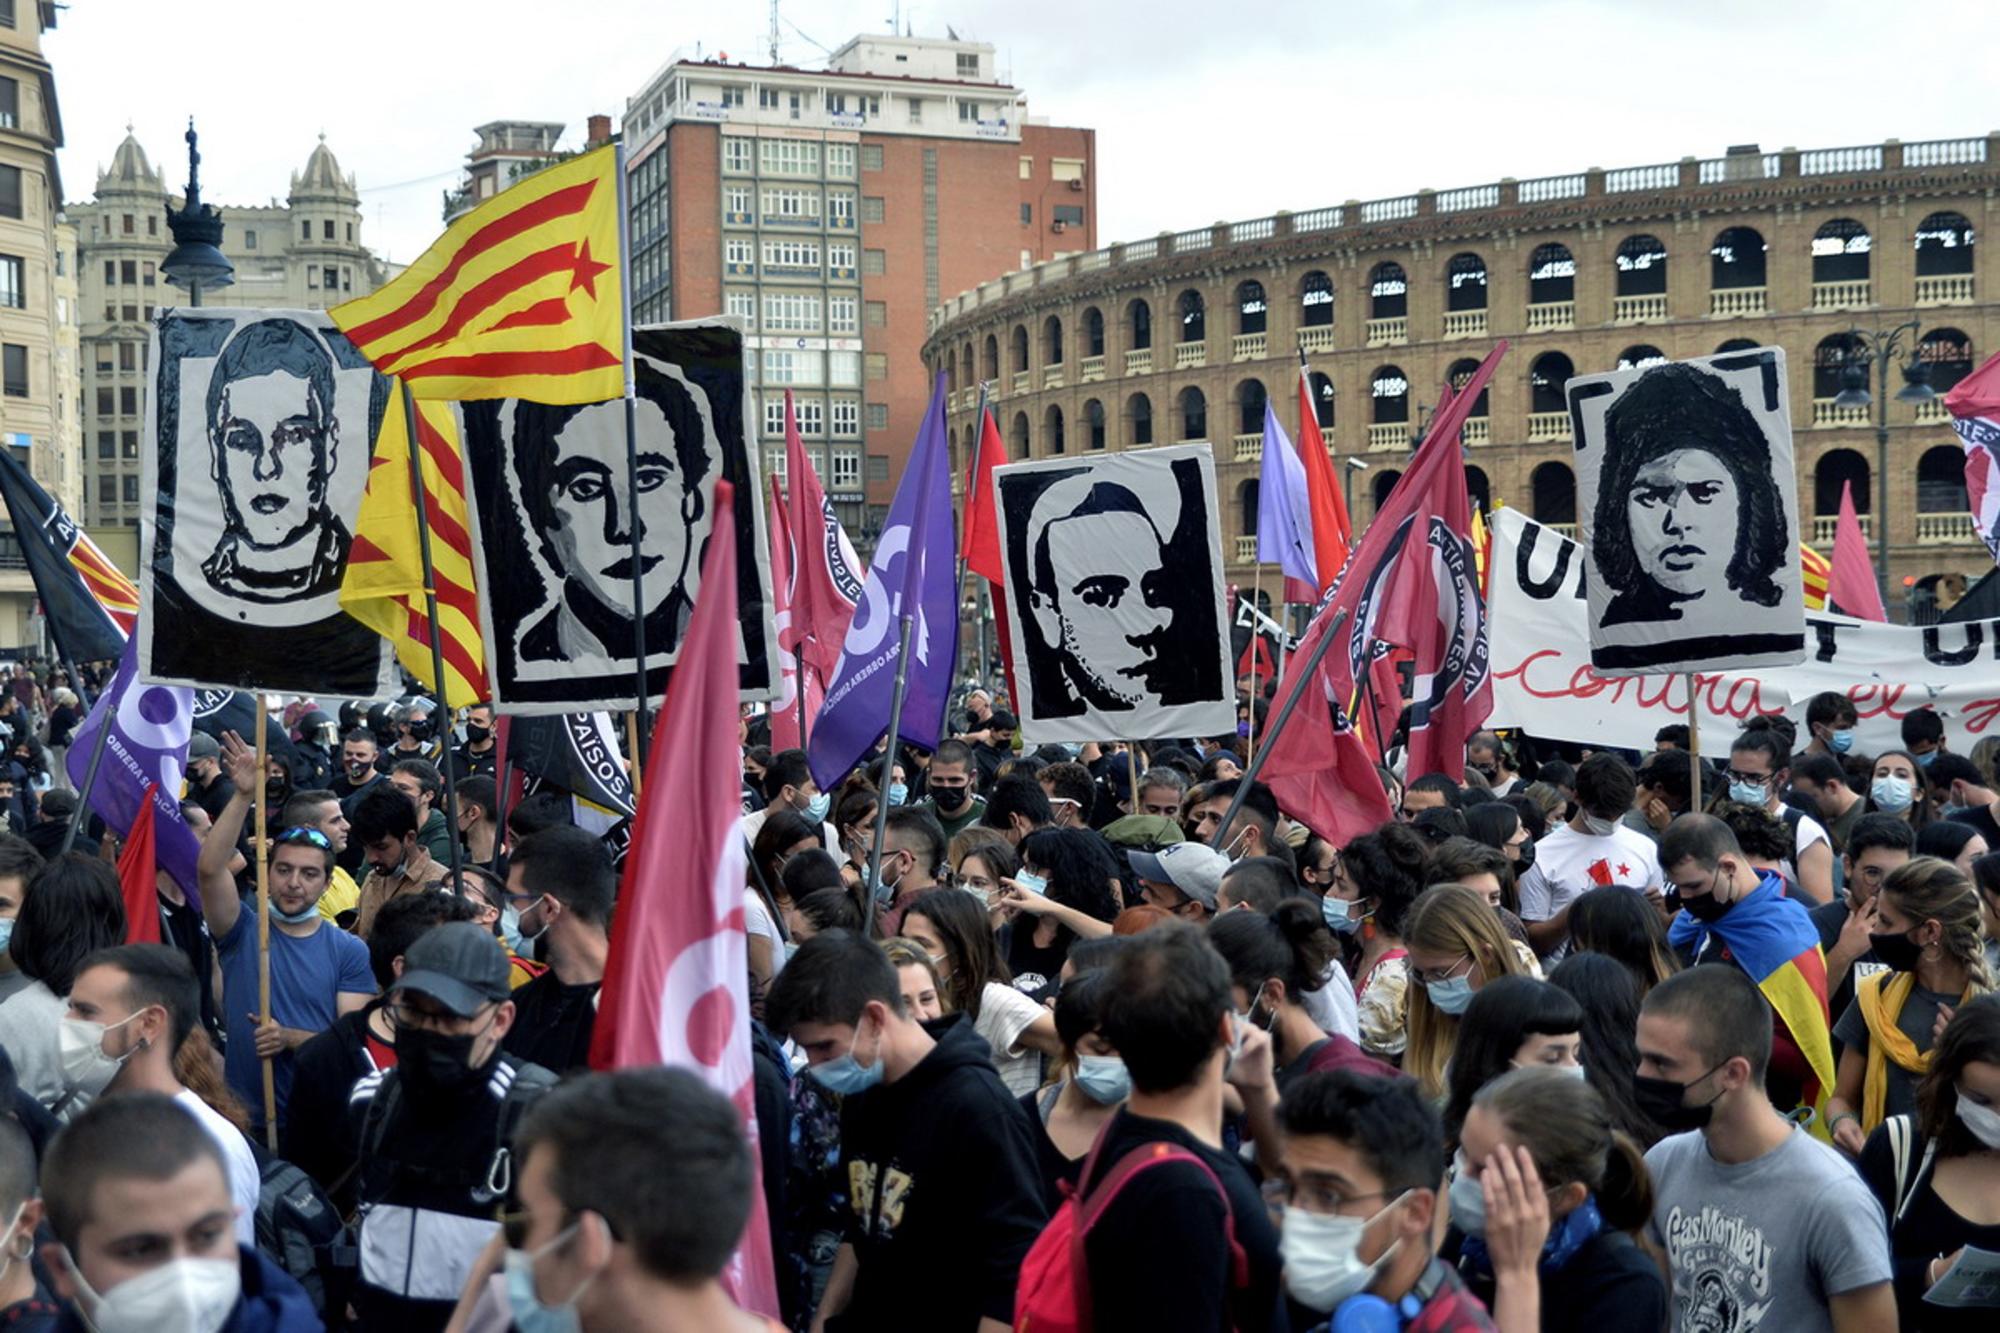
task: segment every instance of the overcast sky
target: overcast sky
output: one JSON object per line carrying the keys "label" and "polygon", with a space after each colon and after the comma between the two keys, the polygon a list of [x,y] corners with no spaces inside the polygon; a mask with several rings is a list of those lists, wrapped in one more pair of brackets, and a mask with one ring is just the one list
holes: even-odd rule
{"label": "overcast sky", "polygon": [[[1491,180],[1717,155],[1732,143],[1809,147],[1980,135],[2000,125],[1981,55],[2000,49],[2000,7],[1989,0],[1937,0],[1917,8],[1836,0],[1640,5],[1614,0],[935,0],[901,7],[918,34],[989,40],[1038,117],[1097,129],[1100,242],[1220,221]],[[48,40],[68,144],[60,160],[68,199],[85,200],[130,122],[176,191],[185,183],[184,123],[193,114],[202,133],[205,198],[240,205],[281,198],[321,132],[361,188],[367,243],[397,261],[410,261],[440,230],[439,194],[456,180],[476,124],[503,118],[564,121],[573,147],[593,110],[614,115],[678,46],[765,63],[769,6],[761,0],[562,0],[348,0],[334,7],[280,5],[267,0],[73,0]],[[855,33],[886,31],[893,0],[785,0],[782,60],[810,67]]]}

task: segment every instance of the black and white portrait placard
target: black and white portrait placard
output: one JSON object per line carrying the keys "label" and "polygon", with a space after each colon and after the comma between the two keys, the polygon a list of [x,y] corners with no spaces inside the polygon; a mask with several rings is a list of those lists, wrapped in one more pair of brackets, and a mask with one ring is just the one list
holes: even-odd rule
{"label": "black and white portrait placard", "polygon": [[1805,655],[1805,631],[1794,460],[1782,349],[1755,349],[1574,378],[1566,386],[1574,434],[1582,544],[1586,553],[1592,664],[1600,673],[1628,675],[1740,669],[1796,663]]}
{"label": "black and white portrait placard", "polygon": [[[713,494],[719,478],[735,486],[731,539],[737,541],[741,687],[745,701],[770,698],[777,674],[759,462],[747,404],[744,336],[738,321],[717,318],[634,330],[636,498],[628,481],[625,402],[556,406],[516,399],[464,404],[463,417],[482,614],[494,703],[502,711],[525,714],[630,709],[634,687],[635,617],[644,614],[649,693],[656,701],[665,689],[699,588],[703,554],[714,527]],[[634,522],[639,526],[637,564],[632,549]]]}
{"label": "black and white portrait placard", "polygon": [[387,641],[340,610],[338,595],[377,429],[388,401],[388,385],[320,311],[168,310],[160,314],[152,333],[142,466],[140,672],[146,680],[210,687],[373,697],[394,691],[393,661]]}
{"label": "black and white portrait placard", "polygon": [[1005,465],[995,471],[995,495],[1003,559],[1023,739],[1030,743],[1221,735],[1235,726],[1213,460],[1206,446],[1174,446],[1081,459],[1062,458]]}

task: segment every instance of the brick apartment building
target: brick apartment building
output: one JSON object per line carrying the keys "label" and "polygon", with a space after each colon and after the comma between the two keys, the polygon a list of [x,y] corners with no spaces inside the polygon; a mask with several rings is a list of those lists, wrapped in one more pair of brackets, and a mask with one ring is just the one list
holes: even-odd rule
{"label": "brick apartment building", "polygon": [[638,324],[730,312],[750,321],[756,416],[768,469],[783,475],[783,390],[792,388],[807,449],[858,546],[871,546],[920,424],[930,390],[921,353],[930,311],[946,298],[1010,271],[1096,247],[1094,130],[1034,123],[1021,90],[1000,77],[988,43],[872,35],[847,42],[820,71],[676,56],[627,103],[623,129],[631,178],[634,319]]}

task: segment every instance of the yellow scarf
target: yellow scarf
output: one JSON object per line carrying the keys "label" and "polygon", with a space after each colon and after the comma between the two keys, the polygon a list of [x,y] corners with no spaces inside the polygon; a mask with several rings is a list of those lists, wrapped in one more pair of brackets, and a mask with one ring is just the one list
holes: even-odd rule
{"label": "yellow scarf", "polygon": [[1864,1133],[1871,1132],[1885,1119],[1889,1060],[1913,1075],[1922,1076],[1930,1067],[1931,1051],[1918,1052],[1915,1043],[1896,1025],[1901,1010],[1915,987],[1915,972],[1878,972],[1860,979],[1856,987],[1856,997],[1870,1036],[1861,1112],[1861,1126]]}

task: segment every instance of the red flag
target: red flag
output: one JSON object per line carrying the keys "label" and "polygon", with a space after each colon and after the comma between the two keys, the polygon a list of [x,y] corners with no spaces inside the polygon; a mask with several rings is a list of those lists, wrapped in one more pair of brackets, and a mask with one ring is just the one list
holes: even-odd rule
{"label": "red flag", "polygon": [[[702,582],[652,744],[647,776],[627,853],[591,1049],[590,1066],[599,1071],[667,1063],[689,1068],[736,1103],[757,1153],[743,902],[746,866],[734,783],[717,784],[715,774],[733,773],[741,760],[737,744],[737,559],[733,542],[710,542],[702,571]],[[753,1182],[751,1218],[723,1280],[738,1305],[768,1316],[779,1313],[762,1186]],[[714,498],[717,531],[730,531],[733,487],[718,481]]]}
{"label": "red flag", "polygon": [[[999,652],[1011,707],[1018,708],[1000,544],[995,506],[993,472],[1006,461],[1006,452],[991,408],[983,414],[980,437],[967,490],[968,497],[961,551],[967,569],[988,581]],[[980,663],[977,668],[982,674],[986,664]]]}
{"label": "red flag", "polygon": [[[817,673],[808,668],[802,674],[795,654],[781,647],[779,657],[781,671],[779,696],[770,704],[771,747],[775,750],[804,748],[812,723],[824,698],[824,687]],[[784,642],[790,621],[795,548],[779,478],[771,477],[769,516],[774,619],[780,642]],[[802,677],[806,688],[805,731],[802,736],[798,689]]]}
{"label": "red flag", "polygon": [[148,784],[117,864],[126,920],[125,943],[162,943],[158,891],[154,813],[158,783]]}
{"label": "red flag", "polygon": [[1299,378],[1300,426],[1298,436],[1298,451],[1305,470],[1320,591],[1332,586],[1346,562],[1353,543],[1344,495],[1318,425],[1308,369],[1301,363]]}
{"label": "red flag", "polygon": [[1869,556],[1867,541],[1861,529],[1851,493],[1851,483],[1844,480],[1827,585],[1827,600],[1845,615],[1886,623],[1886,615],[1874,568]]}
{"label": "red flag", "polygon": [[[1390,817],[1388,803],[1351,723],[1358,681],[1382,661],[1382,644],[1409,650],[1413,664],[1408,773],[1462,776],[1465,741],[1491,711],[1491,687],[1483,614],[1470,535],[1470,511],[1457,440],[1463,421],[1508,346],[1503,340],[1440,410],[1412,465],[1355,548],[1346,571],[1322,600],[1279,688],[1280,700],[1305,690],[1291,721],[1270,740],[1262,773],[1286,810],[1338,845]],[[1323,655],[1316,650],[1330,633],[1339,635]],[[1315,672],[1305,670],[1316,655],[1322,658]]]}
{"label": "red flag", "polygon": [[779,633],[780,647],[794,652],[824,680],[830,679],[840,660],[845,638],[863,584],[859,562],[825,495],[797,429],[791,393],[787,389],[785,412],[787,460],[788,525],[794,537],[795,560],[790,630]]}

